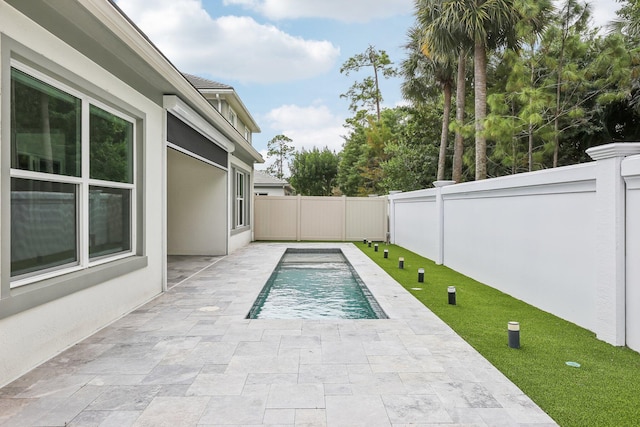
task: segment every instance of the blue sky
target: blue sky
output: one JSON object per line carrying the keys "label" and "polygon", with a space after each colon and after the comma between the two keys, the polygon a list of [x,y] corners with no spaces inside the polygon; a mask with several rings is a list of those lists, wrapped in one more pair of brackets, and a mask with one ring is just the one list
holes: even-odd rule
{"label": "blue sky", "polygon": [[[253,144],[266,158],[266,143],[277,134],[284,134],[291,138],[296,149],[328,146],[331,150],[340,151],[345,133],[344,120],[351,116],[346,99],[339,98],[355,80],[359,80],[367,74],[345,76],[339,72],[341,65],[351,56],[364,52],[368,45],[387,51],[392,61],[400,63],[404,57],[402,46],[406,41],[407,30],[413,23],[413,0],[153,0],[117,0],[118,4],[179,70],[233,86],[262,130],[260,134],[254,135]],[[600,26],[614,18],[618,3],[614,0],[593,0],[594,22]],[[388,79],[381,87],[385,106],[394,106],[402,103],[399,79]]]}

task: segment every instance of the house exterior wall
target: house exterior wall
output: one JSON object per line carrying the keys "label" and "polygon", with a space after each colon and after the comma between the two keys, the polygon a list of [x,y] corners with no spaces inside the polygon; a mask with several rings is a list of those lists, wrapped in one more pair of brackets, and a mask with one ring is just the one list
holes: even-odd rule
{"label": "house exterior wall", "polygon": [[[2,261],[0,307],[0,385],[5,384],[159,294],[162,290],[163,274],[163,218],[159,213],[163,211],[162,185],[163,179],[163,109],[73,49],[0,0],[0,67],[1,97],[0,122],[2,150],[0,155],[1,221],[2,242],[0,246],[0,257]],[[130,257],[11,289],[9,269],[10,254],[9,235],[10,198],[8,146],[10,139],[9,129],[10,85],[9,67],[11,59],[18,59],[57,79],[61,79],[93,97],[124,111],[137,119],[138,166],[137,189],[137,236],[136,253]]]}
{"label": "house exterior wall", "polygon": [[[238,249],[245,246],[250,243],[253,239],[254,208],[251,190],[253,186],[252,182],[253,178],[253,166],[232,155],[230,158],[230,177],[228,185],[229,203],[228,223],[229,237],[228,253],[232,253]],[[248,178],[246,185],[246,191],[245,198],[248,224],[242,227],[235,227],[234,222],[234,205],[235,201],[234,186],[234,171],[240,171],[246,174]]]}
{"label": "house exterior wall", "polygon": [[260,186],[254,186],[254,192],[255,194],[271,196],[286,196],[289,194],[285,194],[285,189],[281,186],[276,187]]}
{"label": "house exterior wall", "polygon": [[391,241],[544,310],[595,332],[600,339],[615,345],[626,345],[640,351],[640,264],[634,261],[640,258],[640,155],[640,144],[612,144],[593,148],[587,151],[596,162],[481,181],[453,185],[390,196]]}

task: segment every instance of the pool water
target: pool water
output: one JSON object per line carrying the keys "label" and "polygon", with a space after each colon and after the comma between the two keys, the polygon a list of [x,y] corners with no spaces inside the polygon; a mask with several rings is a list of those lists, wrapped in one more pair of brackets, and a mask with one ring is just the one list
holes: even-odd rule
{"label": "pool water", "polygon": [[339,249],[290,249],[286,251],[278,265],[260,293],[247,318],[256,319],[371,319],[386,318],[386,316],[353,268]]}

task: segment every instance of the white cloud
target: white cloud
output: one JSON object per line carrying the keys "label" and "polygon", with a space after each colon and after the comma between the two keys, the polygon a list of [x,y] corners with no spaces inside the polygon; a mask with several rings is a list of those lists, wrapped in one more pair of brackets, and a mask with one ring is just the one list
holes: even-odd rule
{"label": "white cloud", "polygon": [[150,8],[148,0],[119,0],[118,5],[147,35],[158,47],[180,70],[195,74],[208,74],[227,81],[232,80],[248,83],[265,83],[284,82],[311,78],[329,71],[334,65],[340,54],[340,49],[328,41],[308,40],[290,35],[271,25],[263,25],[248,17],[227,16],[212,18],[203,7],[201,0],[156,0]]}
{"label": "white cloud", "polygon": [[272,20],[304,18],[327,18],[345,22],[366,22],[376,19],[412,13],[414,8],[414,0],[291,0],[224,0],[225,5],[240,5],[246,8],[257,12]]}
{"label": "white cloud", "polygon": [[331,150],[337,152],[341,151],[344,140],[342,136],[348,132],[343,126],[344,118],[334,115],[327,106],[318,104],[305,107],[294,105],[284,105],[272,110],[265,116],[264,120],[272,131],[273,135],[283,134],[292,139],[294,147],[298,150],[304,149],[309,150],[315,147],[322,149],[326,146]]}

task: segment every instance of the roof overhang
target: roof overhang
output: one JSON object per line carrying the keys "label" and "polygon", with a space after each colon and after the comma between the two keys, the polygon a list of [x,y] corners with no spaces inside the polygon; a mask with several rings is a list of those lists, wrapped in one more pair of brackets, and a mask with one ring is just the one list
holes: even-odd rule
{"label": "roof overhang", "polygon": [[262,163],[264,159],[220,114],[188,81],[129,18],[118,8],[112,0],[4,0],[8,4],[28,17],[54,35],[160,106],[164,106],[164,95],[175,95],[234,143],[239,152],[252,161]]}

